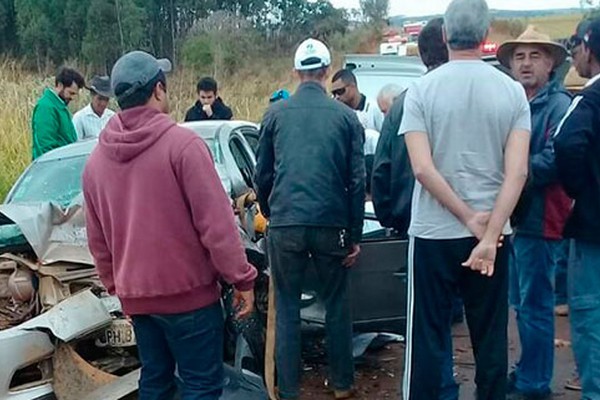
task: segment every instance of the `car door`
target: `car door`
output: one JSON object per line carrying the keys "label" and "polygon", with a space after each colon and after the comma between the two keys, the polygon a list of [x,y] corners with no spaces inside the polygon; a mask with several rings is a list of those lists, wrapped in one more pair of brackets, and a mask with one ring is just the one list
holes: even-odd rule
{"label": "car door", "polygon": [[[361,243],[361,252],[357,263],[351,268],[350,277],[350,292],[354,331],[370,332],[381,331],[399,333],[405,333],[407,292],[407,262],[408,244],[407,240],[394,234],[386,229],[382,229],[366,233]],[[321,291],[321,286],[313,265],[308,268],[303,291],[303,307],[301,311],[301,317],[306,323],[325,324],[325,308],[318,295]],[[369,215],[365,218],[370,222],[374,222],[374,216]]]}

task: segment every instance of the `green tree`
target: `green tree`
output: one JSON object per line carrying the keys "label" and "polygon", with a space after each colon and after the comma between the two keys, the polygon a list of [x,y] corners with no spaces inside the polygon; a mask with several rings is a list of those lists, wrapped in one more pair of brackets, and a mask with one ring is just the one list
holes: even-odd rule
{"label": "green tree", "polygon": [[370,23],[380,24],[384,22],[388,16],[389,10],[389,0],[360,0],[360,5],[362,12],[364,21]]}
{"label": "green tree", "polygon": [[135,49],[149,49],[150,37],[143,31],[147,20],[147,13],[133,0],[91,0],[87,15],[86,30],[82,45],[82,54],[86,62],[98,73],[108,73],[112,65],[122,53]]}
{"label": "green tree", "polygon": [[0,53],[10,52],[14,53],[17,49],[18,40],[17,35],[16,14],[14,0],[0,0]]}
{"label": "green tree", "polygon": [[87,15],[87,19],[86,30],[82,45],[82,55],[84,59],[92,68],[96,73],[107,73],[110,67],[120,55],[120,40],[119,29],[114,29],[117,25],[115,4],[109,0],[91,0]]}
{"label": "green tree", "polygon": [[86,32],[88,10],[90,6],[91,0],[66,0],[66,10],[64,14],[64,20],[68,43],[68,53],[70,57],[79,58],[81,54],[83,42]]}
{"label": "green tree", "polygon": [[53,39],[53,24],[49,18],[46,11],[46,2],[43,0],[16,0],[15,5],[15,9],[17,16],[17,28],[23,55],[28,59],[35,62],[39,73],[47,66]]}

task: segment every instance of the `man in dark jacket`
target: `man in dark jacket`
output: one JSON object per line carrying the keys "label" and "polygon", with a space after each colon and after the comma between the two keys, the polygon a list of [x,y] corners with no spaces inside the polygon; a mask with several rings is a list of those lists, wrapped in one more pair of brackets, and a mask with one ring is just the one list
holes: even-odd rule
{"label": "man in dark jacket", "polygon": [[567,193],[574,201],[574,207],[565,227],[565,236],[574,239],[572,250],[573,263],[569,267],[569,311],[573,349],[582,385],[582,399],[600,399],[600,303],[600,156],[600,63],[600,17],[590,21],[584,21],[578,26],[576,34],[571,38],[570,45],[575,66],[579,74],[585,78],[590,78],[584,89],[573,101],[566,116],[560,124],[554,139],[555,156],[559,177]]}
{"label": "man in dark jacket", "polygon": [[222,100],[218,95],[218,86],[216,81],[210,77],[205,77],[200,80],[197,85],[197,89],[198,99],[194,106],[190,108],[186,114],[185,121],[220,120],[231,120],[233,117],[233,112]]}
{"label": "man in dark jacket", "polygon": [[[406,237],[410,220],[412,195],[414,184],[414,178],[403,137],[398,135],[403,113],[405,91],[395,101],[385,117],[380,138],[374,158],[371,184],[373,201],[377,218],[383,226],[395,229],[401,236]],[[448,61],[448,51],[442,35],[443,18],[437,18],[430,21],[423,29],[418,39],[419,53],[424,64],[430,71]]]}
{"label": "man in dark jacket", "polygon": [[330,52],[324,44],[314,39],[309,39],[300,44],[295,55],[295,68],[301,83],[294,95],[271,105],[261,124],[255,181],[261,210],[270,219],[269,253],[274,282],[277,308],[276,319],[276,362],[280,399],[298,399],[300,394],[299,387],[301,360],[300,333],[300,305],[303,275],[309,263],[313,262],[323,286],[322,293],[327,315],[326,324],[327,343],[332,386],[338,399],[349,398],[354,380],[352,349],[352,324],[348,282],[350,268],[358,257],[363,224],[365,193],[364,131],[356,115],[351,109],[329,97],[325,90],[331,59]]}
{"label": "man in dark jacket", "polygon": [[511,263],[510,286],[510,301],[516,312],[521,346],[521,356],[509,380],[509,398],[544,399],[550,396],[554,362],[554,308],[555,304],[554,287],[555,270],[559,261],[566,262],[567,242],[562,239],[562,232],[572,203],[558,182],[551,150],[547,144],[568,109],[571,98],[560,81],[553,79],[555,69],[563,64],[567,56],[567,49],[530,26],[518,39],[504,43],[498,50],[498,59],[523,86],[528,97],[531,112],[532,132],[530,147],[530,180],[522,198],[525,202],[516,229],[513,242],[514,256]]}

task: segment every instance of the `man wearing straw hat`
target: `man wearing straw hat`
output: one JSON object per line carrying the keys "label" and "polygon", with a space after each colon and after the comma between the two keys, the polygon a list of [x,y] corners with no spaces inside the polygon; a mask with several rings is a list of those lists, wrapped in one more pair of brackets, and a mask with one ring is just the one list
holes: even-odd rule
{"label": "man wearing straw hat", "polygon": [[562,233],[572,203],[558,182],[553,154],[548,142],[569,107],[570,96],[555,75],[555,70],[566,60],[567,52],[565,47],[551,40],[549,36],[538,31],[530,25],[524,33],[515,40],[506,42],[499,48],[497,56],[500,63],[511,70],[514,78],[522,84],[526,92],[531,109],[532,131],[530,146],[530,177],[517,210],[516,232],[514,238],[514,256],[511,264],[510,279],[510,301],[515,309],[521,345],[521,357],[509,378],[509,398],[530,399],[546,399],[551,395],[550,387],[553,373],[554,353],[554,277],[557,264],[561,261],[566,262],[569,244],[563,240]]}

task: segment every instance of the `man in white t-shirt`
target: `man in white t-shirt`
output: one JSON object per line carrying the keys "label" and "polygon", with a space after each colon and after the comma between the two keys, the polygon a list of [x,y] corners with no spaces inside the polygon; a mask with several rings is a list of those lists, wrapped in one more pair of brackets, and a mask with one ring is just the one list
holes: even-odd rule
{"label": "man in white t-shirt", "polygon": [[509,218],[517,202],[527,177],[531,125],[529,105],[523,87],[501,72],[481,60],[480,46],[486,39],[490,23],[488,6],[484,0],[453,0],[444,16],[445,38],[449,48],[449,62],[426,75],[407,91],[399,134],[404,136],[416,182],[414,188],[410,228],[406,366],[403,393],[406,400],[438,399],[447,347],[448,317],[452,311],[452,301],[458,288],[463,299],[476,362],[477,399],[506,400],[508,357],[507,325],[508,321],[508,246],[497,247],[503,236],[511,233]]}
{"label": "man in white t-shirt", "polygon": [[110,119],[115,113],[108,108],[109,101],[112,96],[112,92],[110,84],[110,78],[107,76],[95,76],[88,87],[92,98],[90,104],[77,112],[73,117],[73,123],[77,132],[78,140],[84,140],[98,137]]}
{"label": "man in white t-shirt", "polygon": [[[373,155],[384,117],[378,106],[376,101],[369,99],[363,94],[359,90],[357,83],[356,77],[352,71],[347,69],[341,69],[334,74],[332,78],[332,94],[335,99],[344,103],[355,111],[361,123],[365,129],[376,131],[376,134],[368,133],[365,141],[366,149],[373,147]],[[375,141],[375,146],[367,146],[367,143]],[[371,139],[369,135],[373,136]]]}

